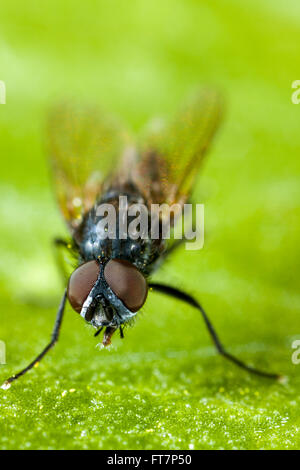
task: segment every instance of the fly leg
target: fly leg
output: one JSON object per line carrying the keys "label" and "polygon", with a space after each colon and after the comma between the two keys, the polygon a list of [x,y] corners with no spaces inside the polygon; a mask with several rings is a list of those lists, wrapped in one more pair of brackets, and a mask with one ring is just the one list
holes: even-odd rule
{"label": "fly leg", "polygon": [[186,241],[186,239],[184,238],[180,239],[178,239],[171,244],[163,254],[163,256],[165,259],[170,257],[170,255],[178,249],[182,244],[182,243]]}
{"label": "fly leg", "polygon": [[65,285],[68,280],[69,275],[67,273],[62,253],[63,250],[67,251],[69,254],[72,249],[72,244],[68,241],[61,238],[55,238],[53,241],[54,246],[55,250],[55,256],[56,260],[60,273]]}
{"label": "fly leg", "polygon": [[[167,249],[163,254],[163,256],[165,259],[170,257],[170,255],[176,251],[177,251],[178,248],[182,246],[183,243],[188,243],[191,239],[191,237],[184,237],[180,239],[176,239]],[[195,232],[191,233],[194,234],[194,233]]]}
{"label": "fly leg", "polygon": [[55,345],[58,340],[61,326],[67,297],[67,290],[65,289],[57,314],[50,342],[42,351],[28,366],[23,369],[18,373],[12,376],[5,381],[1,387],[1,388],[6,389],[10,388],[12,382],[16,380],[38,364],[51,348]]}
{"label": "fly leg", "polygon": [[281,381],[283,378],[282,376],[274,373],[265,372],[248,365],[236,357],[226,351],[219,338],[206,313],[201,305],[198,301],[188,294],[178,289],[166,285],[155,283],[149,283],[149,287],[154,289],[155,291],[171,296],[184,302],[195,308],[200,312],[208,330],[213,342],[216,347],[217,351],[225,358],[229,360],[241,368],[251,373],[264,377]]}
{"label": "fly leg", "polygon": [[[67,253],[71,253],[73,248],[72,243],[66,240],[59,238],[55,238],[53,241],[54,255],[62,281],[64,286],[68,283],[69,273],[67,273],[66,266],[63,255],[63,252]],[[31,294],[32,293],[27,293],[21,297],[23,302],[30,307],[42,309],[54,308],[56,305],[54,302],[52,297],[43,294],[39,295],[37,293]]]}
{"label": "fly leg", "polygon": [[[183,243],[188,243],[196,237],[194,236],[200,235],[202,229],[204,228],[197,228],[197,219],[195,215],[191,209],[189,209],[190,214],[191,224],[192,225],[187,234],[185,234],[185,232],[183,237],[179,239],[175,239],[171,245],[167,248],[163,255],[165,259],[170,257],[169,256],[174,252],[178,250],[177,249],[181,247]],[[189,203],[191,208],[192,203],[190,202]]]}

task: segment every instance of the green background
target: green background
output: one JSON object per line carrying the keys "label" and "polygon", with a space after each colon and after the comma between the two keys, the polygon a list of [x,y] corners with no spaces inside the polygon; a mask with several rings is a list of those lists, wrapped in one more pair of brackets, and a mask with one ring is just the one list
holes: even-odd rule
{"label": "green background", "polygon": [[288,375],[288,382],[283,385],[249,375],[217,356],[198,312],[182,304],[152,292],[134,328],[127,329],[124,341],[116,337],[110,350],[98,350],[91,329],[68,307],[59,344],[41,365],[7,391],[0,390],[0,447],[24,449],[238,449],[299,448],[300,365],[292,365],[292,342],[300,337],[299,301],[300,155],[299,123],[300,107],[291,103],[292,82],[299,78],[300,5],[298,1],[220,0],[215,2],[194,0],[66,1],[12,1],[0,5],[0,79],[6,81],[7,105],[0,105],[1,180],[0,195],[0,338],[7,346],[7,365],[0,365],[1,381],[27,364],[48,340],[63,287],[56,268],[50,243],[53,236],[67,233],[51,192],[44,148],[43,129],[47,107],[59,98],[67,96],[95,101],[139,131],[151,116],[172,114],[187,93],[199,83],[207,83],[223,90],[227,102],[225,119],[195,190],[195,200],[205,203],[206,240],[204,249],[199,252],[181,250],[156,274],[155,278],[186,289],[203,303],[228,349],[252,364]]}

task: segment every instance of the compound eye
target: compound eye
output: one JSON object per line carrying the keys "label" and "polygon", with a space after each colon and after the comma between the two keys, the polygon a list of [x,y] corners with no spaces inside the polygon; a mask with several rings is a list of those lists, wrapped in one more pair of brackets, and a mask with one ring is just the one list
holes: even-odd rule
{"label": "compound eye", "polygon": [[144,277],[136,267],[127,261],[119,259],[111,259],[106,265],[104,271],[104,276],[106,281],[112,290],[130,311],[135,312],[139,310],[143,305],[147,297],[148,289],[147,283]]}
{"label": "compound eye", "polygon": [[76,312],[80,313],[83,305],[95,283],[96,283],[100,270],[99,264],[95,260],[84,263],[80,266],[74,271],[70,277],[68,285],[67,293],[68,299],[72,307]]}

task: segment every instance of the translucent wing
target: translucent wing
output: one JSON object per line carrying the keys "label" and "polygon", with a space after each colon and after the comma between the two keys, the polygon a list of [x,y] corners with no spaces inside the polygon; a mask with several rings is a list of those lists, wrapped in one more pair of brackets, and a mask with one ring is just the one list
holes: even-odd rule
{"label": "translucent wing", "polygon": [[64,103],[53,108],[49,116],[48,125],[48,149],[54,176],[55,188],[61,210],[71,229],[76,229],[80,224],[84,215],[92,206],[103,189],[104,184],[116,168],[118,160],[122,155],[128,141],[127,136],[113,121],[103,117],[93,106],[82,107],[68,103]]}
{"label": "translucent wing", "polygon": [[134,178],[137,184],[152,203],[160,204],[164,203],[171,204],[176,203],[183,204],[188,198],[207,149],[220,122],[222,107],[221,99],[215,91],[209,90],[203,90],[192,97],[178,114],[175,120],[168,125],[158,127],[152,131],[141,145],[140,150],[141,157],[134,173]]}

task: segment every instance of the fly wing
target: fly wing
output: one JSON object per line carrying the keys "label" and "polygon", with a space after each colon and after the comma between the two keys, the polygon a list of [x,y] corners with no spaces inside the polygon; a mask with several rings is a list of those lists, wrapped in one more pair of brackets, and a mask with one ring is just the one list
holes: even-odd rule
{"label": "fly wing", "polygon": [[71,230],[75,230],[80,224],[86,212],[90,210],[103,190],[105,184],[115,170],[119,160],[128,144],[128,137],[113,120],[104,117],[92,106],[80,106],[68,103],[63,103],[53,108],[49,115],[48,126],[48,149],[54,177],[55,189],[60,208]]}
{"label": "fly wing", "polygon": [[222,101],[218,93],[212,90],[202,90],[192,97],[169,125],[157,125],[140,146],[140,153],[141,157],[134,173],[135,182],[143,191],[149,201],[156,204],[166,203],[170,205],[175,203],[182,204],[189,198],[192,188],[205,154],[220,122],[222,111]]}

